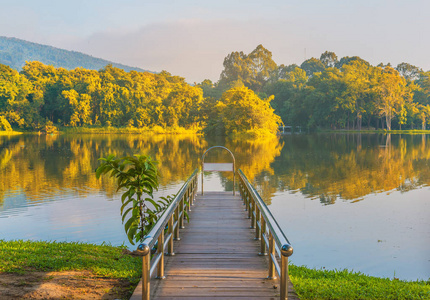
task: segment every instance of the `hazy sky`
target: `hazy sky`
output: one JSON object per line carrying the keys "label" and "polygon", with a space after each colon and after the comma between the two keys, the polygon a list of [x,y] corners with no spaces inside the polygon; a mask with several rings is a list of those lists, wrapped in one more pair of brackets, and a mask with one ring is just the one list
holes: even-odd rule
{"label": "hazy sky", "polygon": [[305,58],[318,57],[326,50],[335,52],[340,57],[357,55],[375,65],[381,62],[395,65],[404,61],[430,71],[430,0],[268,0],[262,1],[246,0],[216,0],[210,1],[198,0],[157,0],[152,1],[138,0],[75,0],[71,1],[53,0],[0,0],[0,36],[15,37],[52,46],[81,52],[112,61],[155,71],[166,70],[173,74],[185,77],[188,82],[200,82],[207,78],[217,81],[222,70],[224,57],[233,51],[242,51],[247,54],[261,44],[273,53],[273,58],[277,64],[301,64]]}

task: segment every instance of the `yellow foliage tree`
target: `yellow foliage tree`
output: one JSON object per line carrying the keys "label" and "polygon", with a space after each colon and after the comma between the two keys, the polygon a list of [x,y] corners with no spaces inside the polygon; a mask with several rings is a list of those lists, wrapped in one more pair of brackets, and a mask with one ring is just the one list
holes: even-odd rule
{"label": "yellow foliage tree", "polygon": [[251,90],[245,87],[235,87],[225,92],[216,106],[219,113],[220,122],[224,128],[224,134],[236,136],[238,135],[251,137],[260,136],[258,137],[275,135],[279,125],[282,123],[281,119],[278,115],[274,114],[274,109],[271,107],[270,102],[274,97],[272,96],[266,99],[261,99]]}

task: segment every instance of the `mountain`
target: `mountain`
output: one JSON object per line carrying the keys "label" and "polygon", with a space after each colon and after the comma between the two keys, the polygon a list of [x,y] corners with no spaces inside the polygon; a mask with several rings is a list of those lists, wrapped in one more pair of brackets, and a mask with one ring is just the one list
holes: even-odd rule
{"label": "mountain", "polygon": [[132,67],[97,58],[78,52],[61,49],[49,46],[30,42],[15,38],[0,36],[0,64],[7,65],[20,72],[26,61],[39,61],[47,65],[52,65],[55,67],[61,67],[70,70],[78,67],[82,67],[86,69],[99,70],[109,64],[115,67],[123,69],[128,72],[128,71],[133,70],[141,72],[152,72],[140,68]]}

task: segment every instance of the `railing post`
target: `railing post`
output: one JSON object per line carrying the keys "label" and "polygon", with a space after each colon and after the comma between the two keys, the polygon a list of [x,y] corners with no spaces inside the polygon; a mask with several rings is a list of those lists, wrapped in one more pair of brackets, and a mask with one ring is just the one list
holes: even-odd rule
{"label": "railing post", "polygon": [[142,255],[142,300],[150,300],[150,257],[151,255],[149,246],[145,244],[140,244],[138,248],[141,251]]}
{"label": "railing post", "polygon": [[204,177],[204,173],[203,166],[202,164],[201,179],[202,184],[201,189],[201,193],[203,196],[204,192],[203,183]]}
{"label": "railing post", "polygon": [[275,271],[276,272],[274,260],[275,258],[275,241],[271,232],[269,230],[269,268],[268,279],[277,279]]}
{"label": "railing post", "polygon": [[[249,210],[248,199],[248,192],[245,186],[244,191],[244,199],[245,211],[248,211]],[[248,214],[248,218],[250,218],[249,213]]]}
{"label": "railing post", "polygon": [[177,207],[176,207],[174,215],[175,215],[175,222],[177,222],[174,232],[174,239],[176,240],[180,240],[179,232],[180,226],[179,216],[180,212],[180,203],[178,203]]}
{"label": "railing post", "polygon": [[194,205],[195,191],[195,184],[194,179],[191,183],[191,197],[190,202],[191,200],[191,205]]}
{"label": "railing post", "polygon": [[185,210],[184,205],[184,199],[185,195],[184,195],[179,203],[180,209],[180,213],[182,213],[182,216],[179,217],[179,224],[178,224],[180,228],[180,229],[184,229],[185,228],[184,225]]}
{"label": "railing post", "polygon": [[162,230],[158,239],[158,245],[157,250],[158,254],[161,254],[160,260],[158,264],[157,277],[157,279],[163,279],[165,278],[164,273],[164,230]]}
{"label": "railing post", "polygon": [[248,215],[248,219],[251,219],[252,208],[251,197],[248,190],[246,191],[247,199],[247,205]]}
{"label": "railing post", "polygon": [[281,251],[281,265],[280,286],[280,299],[283,300],[289,299],[288,298],[288,257],[292,255],[293,251],[293,249],[291,245],[286,244],[282,246]]}
{"label": "railing post", "polygon": [[191,211],[191,199],[192,195],[191,197],[191,192],[190,188],[188,188],[186,193],[187,197],[187,203],[188,201],[187,207],[188,205],[188,211]]}
{"label": "railing post", "polygon": [[171,256],[175,255],[173,247],[174,232],[173,228],[174,220],[174,214],[172,214],[169,220],[168,225],[168,232],[170,236],[170,239],[168,243],[168,255]]}
{"label": "railing post", "polygon": [[255,213],[256,217],[255,224],[255,240],[260,240],[260,231],[259,222],[261,227],[260,218],[260,211],[258,207],[259,206],[255,204]]}
{"label": "railing post", "polygon": [[246,204],[245,191],[243,183],[241,177],[239,178],[240,180],[240,191],[243,203],[243,206],[244,204],[246,208]]}
{"label": "railing post", "polygon": [[266,223],[264,217],[261,217],[261,222],[260,239],[261,239],[260,246],[260,251],[259,255],[262,256],[263,256],[267,255],[265,241],[264,236],[265,238],[266,227]]}
{"label": "railing post", "polygon": [[253,213],[256,213],[256,205],[255,201],[252,196],[251,199],[252,197],[252,209],[250,210],[251,212],[251,229],[254,229],[255,227],[255,214]]}

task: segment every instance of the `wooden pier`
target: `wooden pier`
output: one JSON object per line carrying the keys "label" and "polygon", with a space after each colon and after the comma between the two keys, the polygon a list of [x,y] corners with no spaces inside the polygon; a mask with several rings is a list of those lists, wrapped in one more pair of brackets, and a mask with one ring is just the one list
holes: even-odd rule
{"label": "wooden pier", "polygon": [[[150,299],[156,299],[275,299],[280,299],[280,290],[278,280],[274,279],[268,279],[268,256],[259,256],[260,248],[260,241],[255,239],[256,234],[255,229],[251,229],[251,223],[240,196],[233,196],[231,192],[205,192],[204,196],[199,194],[189,212],[190,223],[184,223],[185,228],[181,229],[180,240],[174,242],[174,256],[165,256],[164,279],[151,278],[150,283]],[[136,300],[142,300],[142,281],[137,287],[131,299]],[[291,284],[288,279],[288,299],[298,299]]]}

